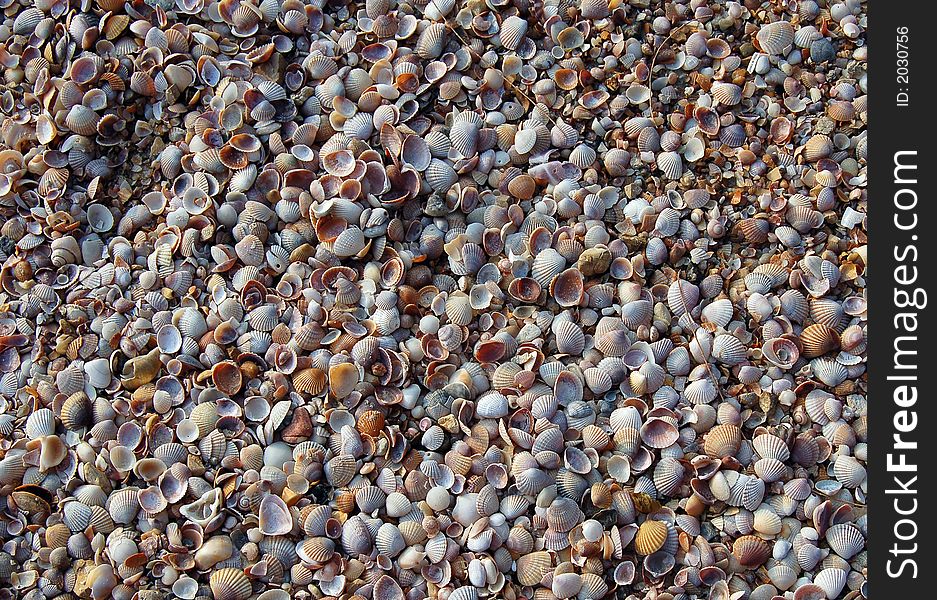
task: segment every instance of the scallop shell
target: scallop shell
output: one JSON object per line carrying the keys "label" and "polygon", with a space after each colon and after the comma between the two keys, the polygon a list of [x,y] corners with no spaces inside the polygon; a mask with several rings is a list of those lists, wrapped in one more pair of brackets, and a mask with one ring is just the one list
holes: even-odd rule
{"label": "scallop shell", "polygon": [[224,568],[213,571],[209,579],[209,584],[214,598],[221,600],[245,600],[252,594],[252,586],[247,576],[239,568]]}
{"label": "scallop shell", "polygon": [[742,439],[741,431],[737,425],[723,424],[714,427],[707,433],[704,439],[704,451],[709,455],[718,458],[724,458],[733,456],[738,452]]}
{"label": "scallop shell", "polygon": [[552,569],[552,561],[549,553],[544,551],[536,551],[518,557],[516,564],[516,570],[518,581],[521,585],[528,586],[534,586],[539,585],[544,576]]}
{"label": "scallop shell", "polygon": [[712,356],[722,363],[731,366],[737,365],[745,361],[747,356],[747,349],[744,344],[736,337],[732,335],[724,334],[715,337],[713,341]]}
{"label": "scallop shell", "polygon": [[831,525],[826,531],[825,538],[831,549],[839,556],[847,560],[851,559],[865,547],[865,539],[861,531],[854,524],[848,523]]}
{"label": "scallop shell", "polygon": [[662,152],[657,156],[656,163],[658,167],[667,179],[675,180],[679,179],[683,173],[683,166],[681,157],[679,153],[670,151],[671,152]]}
{"label": "scallop shell", "polygon": [[517,49],[521,43],[527,32],[528,26],[527,21],[513,14],[501,23],[500,36],[501,44],[507,49],[512,51]]}
{"label": "scallop shell", "polygon": [[838,598],[848,580],[848,572],[842,569],[836,568],[826,568],[817,573],[813,580],[814,584],[822,588],[828,598]]}
{"label": "scallop shell", "polygon": [[714,99],[721,104],[728,106],[734,106],[740,104],[742,100],[742,89],[737,84],[722,82],[717,82],[712,85],[710,92]]}
{"label": "scallop shell", "polygon": [[637,554],[646,556],[653,554],[662,548],[668,536],[668,529],[667,524],[661,521],[647,520],[639,527],[634,539],[634,547]]}
{"label": "scallop shell", "polygon": [[54,434],[56,429],[55,416],[51,410],[46,408],[41,408],[32,412],[26,420],[25,431],[26,435],[31,439],[35,439]]}
{"label": "scallop shell", "polygon": [[854,456],[845,455],[837,458],[833,468],[834,475],[838,481],[842,482],[844,486],[851,489],[859,486],[866,480],[866,469]]}
{"label": "scallop shell", "polygon": [[415,52],[422,58],[428,60],[432,60],[438,58],[442,53],[446,40],[446,26],[442,23],[432,23],[424,29],[419,36],[414,47]]}
{"label": "scallop shell", "polygon": [[795,33],[793,27],[790,22],[784,21],[778,21],[762,26],[756,35],[756,39],[764,52],[773,55],[783,55],[789,50],[794,42]]}
{"label": "scallop shell", "polygon": [[742,567],[748,569],[753,569],[765,563],[771,557],[771,547],[763,540],[757,536],[749,535],[743,535],[734,541],[732,545],[732,553]]}

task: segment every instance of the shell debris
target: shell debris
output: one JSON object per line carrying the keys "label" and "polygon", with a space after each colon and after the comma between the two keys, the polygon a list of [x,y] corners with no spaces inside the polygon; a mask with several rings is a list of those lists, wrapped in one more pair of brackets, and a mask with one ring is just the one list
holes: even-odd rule
{"label": "shell debris", "polygon": [[867,62],[865,1],[559,0],[2,0],[0,66],[0,586],[23,598],[278,600],[324,598],[393,600],[506,598],[653,599],[867,598],[866,183]]}

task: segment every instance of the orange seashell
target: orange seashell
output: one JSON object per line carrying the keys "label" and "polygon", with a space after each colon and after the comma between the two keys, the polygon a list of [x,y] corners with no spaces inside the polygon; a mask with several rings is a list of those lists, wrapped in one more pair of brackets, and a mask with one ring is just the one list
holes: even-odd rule
{"label": "orange seashell", "polygon": [[385,417],[382,412],[375,410],[368,410],[361,414],[357,421],[357,428],[359,432],[375,437],[380,433],[384,426],[385,421]]}
{"label": "orange seashell", "polygon": [[668,536],[668,527],[663,521],[646,520],[639,528],[634,540],[634,544],[636,552],[641,555],[650,555],[662,548]]}
{"label": "orange seashell", "polygon": [[722,424],[715,427],[707,433],[704,442],[704,450],[708,455],[719,458],[723,458],[734,456],[739,449],[742,439],[741,431],[738,426],[729,424]]}

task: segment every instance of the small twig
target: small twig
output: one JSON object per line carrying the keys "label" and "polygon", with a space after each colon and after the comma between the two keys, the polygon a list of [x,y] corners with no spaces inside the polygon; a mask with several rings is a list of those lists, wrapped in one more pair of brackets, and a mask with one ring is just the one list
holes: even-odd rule
{"label": "small twig", "polygon": [[[694,325],[698,325],[689,311],[680,280],[679,274],[677,274],[675,279],[682,307],[685,313]],[[720,400],[724,401],[724,395],[722,394],[721,387],[718,380],[713,373],[711,364],[707,357],[706,364],[707,371],[712,379],[715,388],[720,397]],[[694,331],[694,336],[697,334]]]}
{"label": "small twig", "polygon": [[657,48],[652,58],[652,61],[649,69],[648,80],[648,88],[651,92],[651,96],[653,99],[653,90],[652,86],[653,76],[653,70],[656,65],[656,61],[660,52],[672,39],[675,34],[685,28],[691,26],[691,22],[687,22],[670,31],[670,32]]}
{"label": "small twig", "polygon": [[[475,56],[476,60],[480,60],[482,58],[460,34],[455,27],[451,24],[449,19],[445,19],[443,23],[447,28],[451,32],[461,41],[464,47]],[[529,103],[533,105],[537,104],[523,91],[506,78],[502,81],[510,87],[511,91],[517,93]],[[548,111],[545,115],[555,127],[557,123]],[[438,4],[433,0],[429,0],[436,8],[442,14]]]}

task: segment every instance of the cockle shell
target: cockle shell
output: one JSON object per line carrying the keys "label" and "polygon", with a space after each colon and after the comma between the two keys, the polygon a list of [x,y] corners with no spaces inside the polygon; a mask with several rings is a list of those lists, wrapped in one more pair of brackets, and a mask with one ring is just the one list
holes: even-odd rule
{"label": "cockle shell", "polygon": [[790,22],[779,20],[761,27],[756,36],[757,41],[763,51],[773,55],[780,55],[789,50],[794,41],[794,29]]}
{"label": "cockle shell", "polygon": [[650,555],[662,548],[667,538],[668,528],[664,522],[651,520],[647,520],[640,526],[634,539],[634,543],[635,551],[641,555]]}
{"label": "cockle shell", "polygon": [[866,596],[868,261],[867,17],[862,2],[793,2],[769,10],[751,3],[487,2],[366,0],[355,4],[290,0],[37,2],[5,6],[0,141],[4,301],[0,332],[0,481],[5,493],[0,579],[13,590],[97,599],[168,594],[182,598],[285,600],[299,588],[327,598],[514,598],[597,600],[606,596],[812,599]]}

